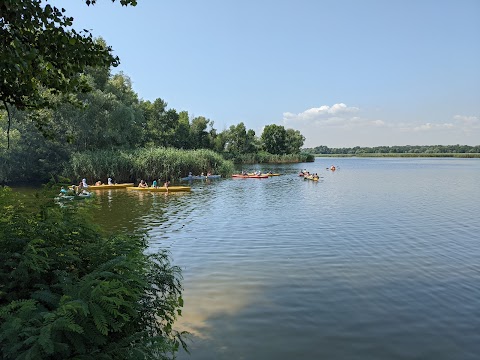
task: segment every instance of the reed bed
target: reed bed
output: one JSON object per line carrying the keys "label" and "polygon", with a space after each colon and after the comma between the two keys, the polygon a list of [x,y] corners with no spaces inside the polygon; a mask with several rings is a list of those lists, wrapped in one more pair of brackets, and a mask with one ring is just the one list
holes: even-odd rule
{"label": "reed bed", "polygon": [[213,174],[219,174],[225,177],[233,173],[234,167],[233,163],[225,159],[220,155],[210,150],[183,150],[171,148],[140,148],[142,149],[120,151],[102,150],[78,153],[74,153],[67,169],[65,175],[78,180],[85,177],[90,184],[99,180],[105,182],[109,176],[118,183],[125,182],[137,182],[141,179],[148,181],[156,179],[163,181],[167,180],[174,181],[186,176],[191,172],[196,175],[209,172]]}

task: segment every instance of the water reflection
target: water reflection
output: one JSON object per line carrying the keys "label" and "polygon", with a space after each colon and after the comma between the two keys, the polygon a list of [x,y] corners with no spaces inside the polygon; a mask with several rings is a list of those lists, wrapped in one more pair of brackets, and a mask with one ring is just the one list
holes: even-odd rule
{"label": "water reflection", "polygon": [[185,290],[183,295],[186,300],[182,316],[179,320],[177,325],[178,329],[187,331],[196,338],[204,339],[211,339],[214,332],[214,319],[235,316],[253,303],[257,303],[261,293],[260,289],[253,285],[245,286],[239,286],[239,284],[247,284],[250,282],[246,279],[238,279],[234,282],[231,281],[229,276],[222,275],[222,269],[218,269],[218,273],[201,274],[184,282]]}

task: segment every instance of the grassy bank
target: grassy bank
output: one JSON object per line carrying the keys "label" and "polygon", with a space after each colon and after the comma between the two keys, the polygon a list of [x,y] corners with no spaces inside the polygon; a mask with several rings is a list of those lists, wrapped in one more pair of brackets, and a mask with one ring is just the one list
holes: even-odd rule
{"label": "grassy bank", "polygon": [[73,180],[84,178],[90,183],[100,180],[104,182],[111,176],[116,182],[138,182],[141,178],[150,181],[157,179],[163,180],[168,179],[174,181],[191,173],[197,174],[210,172],[224,176],[230,175],[234,169],[233,163],[225,159],[220,155],[210,150],[184,150],[169,148],[144,148],[135,150],[111,151],[97,151],[77,153],[73,154],[71,161],[65,172],[65,176],[69,177]]}
{"label": "grassy bank", "polygon": [[314,154],[315,157],[440,157],[463,158],[480,158],[480,153],[360,153],[358,154]]}
{"label": "grassy bank", "polygon": [[244,154],[238,155],[232,159],[236,164],[280,164],[291,163],[314,162],[314,156],[308,153],[290,154],[280,155],[276,155],[265,152],[260,152],[258,153]]}

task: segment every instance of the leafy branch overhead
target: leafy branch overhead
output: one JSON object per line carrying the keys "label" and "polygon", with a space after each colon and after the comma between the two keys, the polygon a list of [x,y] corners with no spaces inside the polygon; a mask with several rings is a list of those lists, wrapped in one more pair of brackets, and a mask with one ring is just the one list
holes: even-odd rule
{"label": "leafy branch overhead", "polygon": [[[111,47],[95,41],[88,30],[78,31],[72,28],[74,18],[65,15],[65,8],[58,8],[49,4],[42,4],[42,0],[3,0],[0,4],[0,72],[0,101],[4,104],[12,105],[19,109],[49,107],[53,105],[50,94],[66,94],[90,91],[90,87],[82,73],[87,66],[116,66],[120,63],[118,57],[113,56]],[[122,5],[137,5],[135,0],[121,0]],[[87,4],[94,4],[96,1],[86,1]]]}

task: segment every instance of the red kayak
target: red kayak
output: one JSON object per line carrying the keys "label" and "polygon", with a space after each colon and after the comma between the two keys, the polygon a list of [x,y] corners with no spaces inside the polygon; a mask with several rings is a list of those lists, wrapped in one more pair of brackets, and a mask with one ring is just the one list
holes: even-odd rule
{"label": "red kayak", "polygon": [[234,178],[269,178],[269,176],[267,175],[245,175],[239,174],[235,174],[231,176]]}

